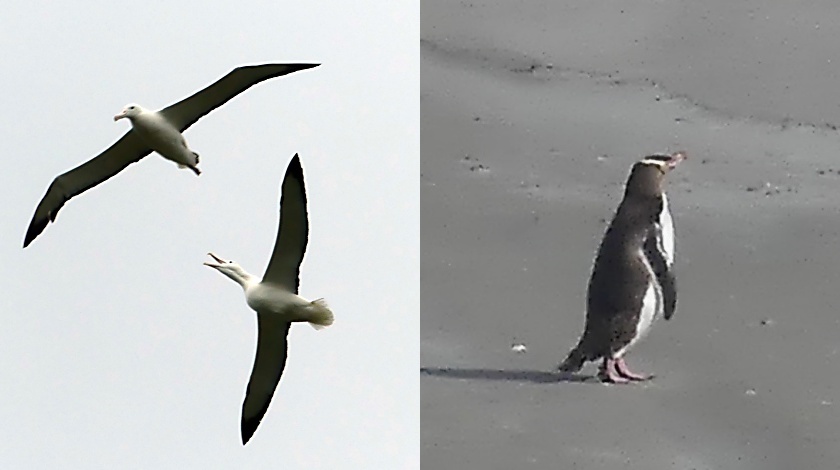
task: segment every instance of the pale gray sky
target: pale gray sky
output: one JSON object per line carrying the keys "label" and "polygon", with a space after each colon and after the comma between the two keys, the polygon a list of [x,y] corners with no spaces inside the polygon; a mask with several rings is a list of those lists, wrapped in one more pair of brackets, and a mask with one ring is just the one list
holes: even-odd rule
{"label": "pale gray sky", "polygon": [[[0,330],[0,418],[1,468],[419,468],[419,179],[419,2],[268,1],[264,2],[142,2],[30,3],[10,5],[4,10],[0,38],[4,53],[0,149],[7,167],[0,175],[4,203],[0,218],[4,325]],[[253,359],[256,325],[239,286],[203,264],[210,250],[262,276],[276,236],[280,184],[289,161],[296,151],[301,157],[309,195],[310,243],[301,272],[301,295],[327,298],[336,315],[336,324],[318,333],[305,324],[292,326],[288,365],[265,419],[244,449],[239,438],[240,407]],[[65,205],[54,223],[24,251],[20,245],[34,209],[54,177],[98,154],[128,130],[130,123],[111,119],[129,101],[157,110],[200,89],[240,65],[267,62],[321,62],[323,66],[261,83],[199,121],[184,133],[191,147],[201,155],[201,177],[153,154]]]}

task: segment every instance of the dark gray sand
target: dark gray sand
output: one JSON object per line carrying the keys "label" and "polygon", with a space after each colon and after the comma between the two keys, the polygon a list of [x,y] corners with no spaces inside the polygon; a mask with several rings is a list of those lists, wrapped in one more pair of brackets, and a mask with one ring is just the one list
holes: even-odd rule
{"label": "dark gray sand", "polygon": [[[576,2],[578,7],[560,6],[551,0],[463,2],[422,1],[421,151],[422,193],[421,456],[425,469],[762,469],[837,468],[840,455],[840,136],[834,125],[840,125],[840,9],[831,2],[810,2],[808,7],[763,6],[764,2],[618,2]],[[562,381],[552,371],[576,342],[583,328],[586,286],[595,250],[619,200],[631,163],[649,152],[687,150],[690,159],[669,176],[668,192],[677,232],[678,309],[671,322],[659,321],[647,339],[627,356],[629,366],[658,376],[647,384],[607,386],[590,379],[596,368],[589,364],[575,380]],[[515,353],[511,345],[522,343],[528,351]]]}

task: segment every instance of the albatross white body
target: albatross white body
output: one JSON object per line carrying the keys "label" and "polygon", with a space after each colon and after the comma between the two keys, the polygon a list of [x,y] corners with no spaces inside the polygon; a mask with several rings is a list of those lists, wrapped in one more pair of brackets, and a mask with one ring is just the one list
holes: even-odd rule
{"label": "albatross white body", "polygon": [[308,238],[308,221],[304,181],[299,159],[296,154],[290,163],[283,181],[280,214],[280,222],[275,247],[262,280],[250,274],[237,264],[209,253],[215,262],[204,263],[240,284],[243,288],[247,305],[257,312],[258,336],[256,355],[242,410],[241,431],[243,446],[250,439],[266,412],[285,366],[287,354],[287,337],[291,324],[295,322],[308,322],[317,330],[333,324],[333,314],[323,299],[310,301],[298,296],[299,268],[305,252]]}
{"label": "albatross white body", "polygon": [[218,263],[205,263],[205,265],[215,268],[242,286],[245,296],[246,304],[252,309],[259,313],[270,314],[275,318],[288,323],[297,322],[308,322],[316,329],[322,329],[332,323],[332,315],[323,299],[310,301],[292,292],[288,288],[263,281],[248,273],[237,264],[231,261],[226,261],[211,253],[209,254]]}
{"label": "albatross white body", "polygon": [[331,317],[323,309],[326,305],[323,300],[310,301],[281,288],[277,288],[271,284],[253,283],[245,287],[246,304],[255,311],[269,313],[288,322],[309,322],[314,328],[319,329],[325,327],[324,323],[333,321]]}
{"label": "albatross white body", "polygon": [[156,112],[146,110],[135,104],[130,104],[125,107],[122,112],[114,117],[115,121],[126,118],[132,122],[132,131],[136,133],[142,142],[151,149],[163,157],[176,163],[181,168],[190,168],[196,175],[200,175],[200,171],[197,167],[199,160],[199,155],[189,149],[184,137],[178,129],[163,116]]}

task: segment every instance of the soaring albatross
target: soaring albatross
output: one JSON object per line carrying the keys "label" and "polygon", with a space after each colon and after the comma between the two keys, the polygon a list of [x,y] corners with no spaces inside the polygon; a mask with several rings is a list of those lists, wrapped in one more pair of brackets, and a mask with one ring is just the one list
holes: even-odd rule
{"label": "soaring albatross", "polygon": [[201,173],[197,167],[199,159],[198,154],[189,149],[182,133],[202,117],[254,85],[268,79],[315,67],[320,64],[268,64],[238,67],[217,81],[196,93],[157,112],[146,110],[136,104],[130,104],[114,117],[115,121],[126,118],[131,121],[132,128],[117,141],[99,155],[77,167],[62,174],[55,178],[37,207],[26,234],[23,247],[27,247],[55,218],[62,206],[73,197],[95,186],[120,172],[130,164],[138,161],[154,151],[183,168],[190,168],[197,176]]}
{"label": "soaring albatross", "polygon": [[305,252],[308,238],[307,204],[303,174],[297,153],[290,163],[283,181],[280,208],[280,220],[275,246],[265,273],[261,280],[245,271],[241,266],[232,261],[227,261],[212,253],[207,253],[215,261],[203,263],[217,270],[239,284],[243,288],[247,305],[257,312],[258,336],[255,359],[242,408],[241,435],[243,445],[249,441],[266,412],[284,369],[287,356],[287,336],[292,322],[308,322],[318,330],[333,324],[333,314],[323,299],[309,301],[297,295],[299,283],[299,268]]}

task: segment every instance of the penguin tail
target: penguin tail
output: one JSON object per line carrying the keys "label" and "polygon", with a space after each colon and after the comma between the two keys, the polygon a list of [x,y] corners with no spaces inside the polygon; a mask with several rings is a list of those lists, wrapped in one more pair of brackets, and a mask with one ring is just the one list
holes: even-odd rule
{"label": "penguin tail", "polygon": [[586,355],[582,351],[580,344],[572,350],[564,361],[558,366],[558,371],[566,373],[574,373],[579,371],[584,365],[587,359]]}

